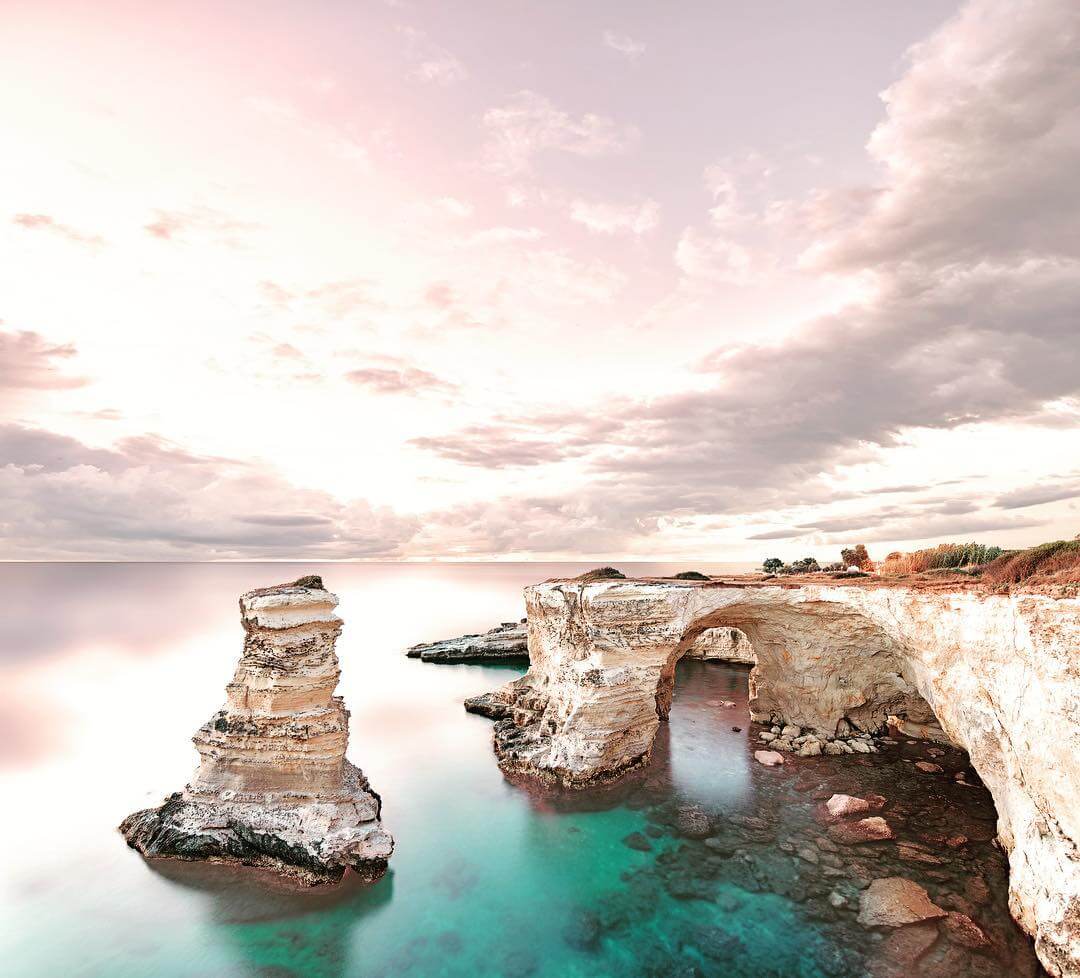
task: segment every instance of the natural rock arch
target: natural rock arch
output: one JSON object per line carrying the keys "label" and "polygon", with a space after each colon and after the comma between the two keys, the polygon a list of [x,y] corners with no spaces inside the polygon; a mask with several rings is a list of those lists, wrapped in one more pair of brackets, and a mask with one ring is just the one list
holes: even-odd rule
{"label": "natural rock arch", "polygon": [[1010,860],[1010,909],[1022,927],[1034,936],[1039,957],[1052,975],[1080,975],[1080,599],[1039,594],[992,594],[971,586],[924,589],[873,582],[774,584],[622,580],[593,582],[553,581],[526,589],[530,668],[525,676],[481,700],[483,710],[496,717],[495,749],[504,772],[575,786],[609,780],[646,762],[669,696],[674,667],[694,633],[723,624],[746,631],[758,654],[751,708],[757,717],[792,722],[830,735],[841,717],[873,729],[894,711],[938,720],[944,736],[967,751],[998,810],[998,837]]}
{"label": "natural rock arch", "polygon": [[657,684],[656,701],[658,717],[665,720],[670,710],[676,664],[689,654],[704,632],[727,627],[745,635],[754,651],[755,664],[750,676],[750,706],[752,719],[762,722],[788,722],[829,735],[850,730],[875,732],[883,729],[890,718],[896,718],[925,736],[947,741],[933,711],[919,693],[906,662],[908,652],[870,618],[831,601],[795,603],[737,603],[707,612],[691,622],[661,668]]}

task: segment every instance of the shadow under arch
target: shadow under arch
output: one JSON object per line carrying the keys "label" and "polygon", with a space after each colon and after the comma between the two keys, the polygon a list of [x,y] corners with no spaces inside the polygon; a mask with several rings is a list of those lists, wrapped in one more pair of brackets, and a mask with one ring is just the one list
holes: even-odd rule
{"label": "shadow under arch", "polygon": [[751,718],[756,721],[790,723],[830,736],[855,731],[881,733],[891,721],[912,735],[948,742],[934,711],[918,692],[903,648],[877,622],[847,606],[827,601],[765,603],[760,600],[730,604],[703,614],[691,621],[661,668],[656,691],[656,712],[661,721],[669,717],[676,667],[705,630],[731,627],[746,634],[757,658],[749,678],[749,703]]}

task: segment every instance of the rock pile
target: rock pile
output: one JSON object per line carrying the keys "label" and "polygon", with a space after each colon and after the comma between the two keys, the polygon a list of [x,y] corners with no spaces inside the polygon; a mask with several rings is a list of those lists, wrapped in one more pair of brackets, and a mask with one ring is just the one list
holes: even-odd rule
{"label": "rock pile", "polygon": [[266,866],[309,883],[336,881],[349,868],[368,880],[378,879],[385,871],[394,843],[380,821],[381,801],[359,769],[345,760],[349,715],[341,698],[334,695],[340,673],[334,647],[343,623],[334,612],[338,600],[315,576],[247,593],[239,599],[245,635],[244,650],[232,681],[226,686],[226,703],[193,737],[202,763],[185,791],[172,794],[161,807],[133,813],[119,826],[129,845],[148,857],[195,859]]}
{"label": "rock pile", "polygon": [[826,736],[807,729],[805,733],[798,725],[788,724],[783,726],[775,725],[758,733],[758,739],[771,750],[797,754],[803,757],[860,753],[866,754],[879,752],[881,740],[865,733],[855,733],[849,736]]}

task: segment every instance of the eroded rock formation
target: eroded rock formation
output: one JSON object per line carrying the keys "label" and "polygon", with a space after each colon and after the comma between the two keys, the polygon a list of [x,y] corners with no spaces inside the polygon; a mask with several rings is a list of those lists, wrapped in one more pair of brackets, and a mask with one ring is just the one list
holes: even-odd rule
{"label": "eroded rock formation", "polygon": [[752,646],[746,635],[736,628],[724,627],[707,628],[695,639],[686,652],[686,657],[730,662],[751,665],[756,664],[756,657]]}
{"label": "eroded rock formation", "polygon": [[515,659],[528,657],[526,619],[522,619],[518,622],[504,622],[481,634],[469,634],[455,638],[414,645],[405,654],[411,658],[419,658],[423,661],[444,663]]}
{"label": "eroded rock formation", "polygon": [[119,827],[130,845],[146,856],[217,861],[266,866],[311,883],[339,880],[347,868],[372,881],[384,874],[394,843],[380,822],[381,801],[360,771],[345,759],[349,715],[341,698],[334,695],[340,673],[334,647],[343,623],[334,612],[338,598],[325,590],[319,577],[308,578],[243,594],[239,602],[245,635],[244,650],[232,681],[226,686],[227,703],[192,737],[201,761],[192,782],[158,808],[133,813]]}
{"label": "eroded rock formation", "polygon": [[[481,634],[468,634],[455,638],[414,645],[405,652],[408,658],[419,658],[423,661],[445,663],[528,658],[527,619],[523,618],[518,622],[504,622]],[[753,665],[756,661],[752,646],[745,634],[735,628],[711,628],[701,632],[686,653],[688,657]]]}
{"label": "eroded rock formation", "polygon": [[496,718],[495,747],[502,770],[575,787],[607,780],[646,762],[659,723],[669,710],[676,664],[706,628],[737,628],[749,638],[758,661],[751,675],[751,710],[754,720],[793,725],[827,736],[849,731],[880,732],[889,724],[910,733],[948,740],[964,749],[993,796],[999,816],[998,835],[1010,859],[1010,907],[1017,920],[1034,937],[1041,961],[1053,975],[1080,976],[1080,607],[1079,599],[1034,593],[993,594],[972,586],[938,587],[880,586],[872,580],[849,583],[623,581],[551,582],[526,588],[531,666],[526,676],[471,702],[471,707]]}

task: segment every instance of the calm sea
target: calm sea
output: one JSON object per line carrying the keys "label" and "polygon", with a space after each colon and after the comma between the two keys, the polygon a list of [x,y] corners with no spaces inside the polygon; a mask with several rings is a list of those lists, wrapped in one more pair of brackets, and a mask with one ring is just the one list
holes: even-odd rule
{"label": "calm sea", "polygon": [[[686,661],[679,669],[674,708],[648,771],[615,789],[566,796],[512,786],[493,762],[490,722],[463,712],[461,700],[514,678],[517,667],[423,664],[402,655],[410,644],[479,630],[523,616],[523,585],[588,569],[585,564],[270,564],[78,565],[0,564],[0,779],[3,785],[0,957],[3,975],[102,978],[211,978],[215,976],[508,976],[699,975],[810,978],[886,973],[898,951],[853,921],[860,888],[875,875],[904,875],[971,910],[996,944],[989,952],[958,949],[942,935],[923,954],[951,977],[1036,974],[1030,946],[1006,915],[1004,859],[991,844],[994,812],[984,791],[945,785],[928,798],[904,757],[827,760],[777,773],[753,763],[746,710],[746,669]],[[151,866],[126,847],[115,827],[124,816],[184,786],[196,760],[189,736],[219,705],[241,649],[239,593],[317,572],[340,597],[342,692],[352,713],[350,755],[384,798],[384,821],[398,843],[388,876],[375,885],[299,890],[256,872],[172,862]],[[820,802],[835,788],[874,790],[889,794],[899,834],[935,853],[938,862],[899,861],[894,846],[832,853],[819,818]],[[698,806],[713,823],[713,839],[686,839],[677,826],[686,806]],[[943,850],[926,837],[939,827],[964,826],[972,841],[961,851]],[[630,573],[671,574],[687,565],[625,564]],[[732,572],[740,565],[699,565],[694,569]]]}

